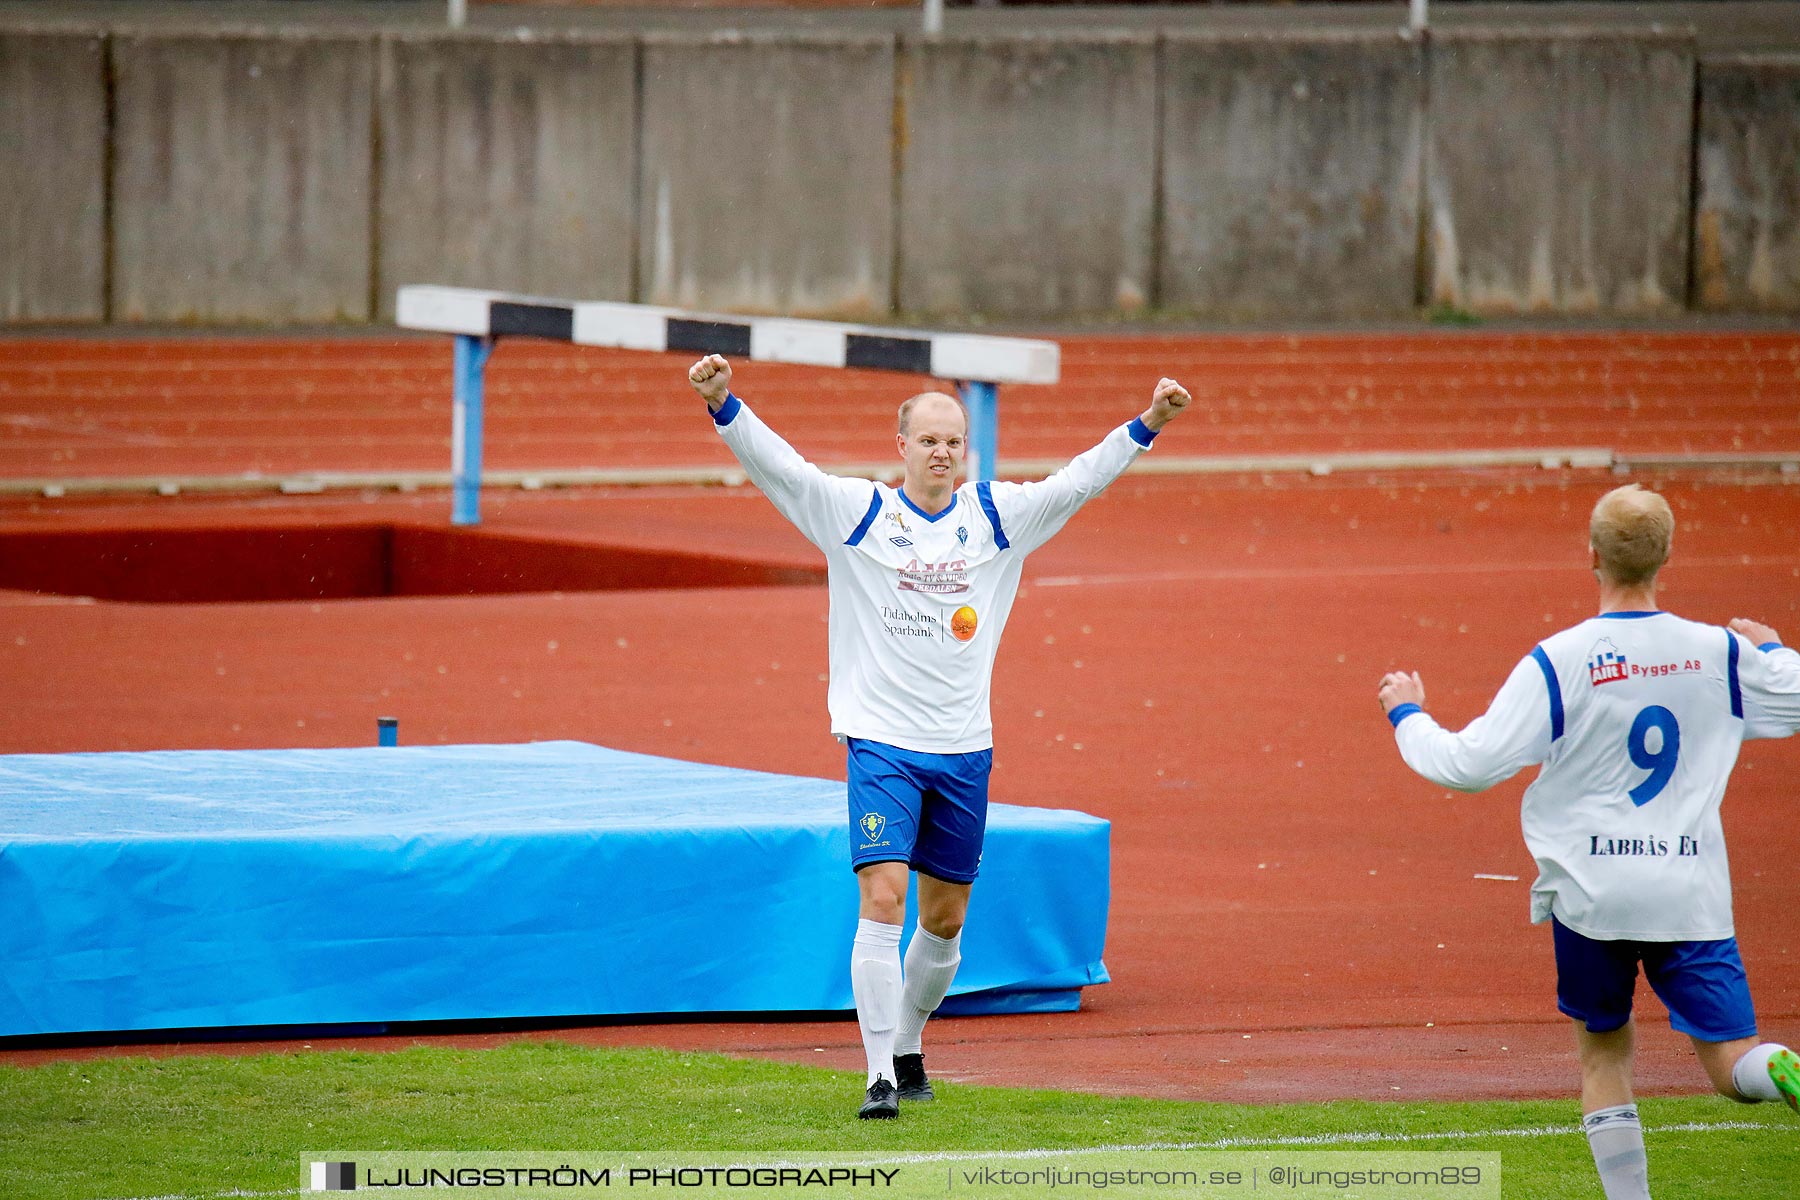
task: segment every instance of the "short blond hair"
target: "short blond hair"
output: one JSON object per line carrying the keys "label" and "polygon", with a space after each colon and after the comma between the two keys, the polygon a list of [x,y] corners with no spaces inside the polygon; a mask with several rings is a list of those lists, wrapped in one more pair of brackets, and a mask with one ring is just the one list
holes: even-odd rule
{"label": "short blond hair", "polygon": [[1652,581],[1669,556],[1674,526],[1673,513],[1664,497],[1632,483],[1609,491],[1595,505],[1590,518],[1590,543],[1596,554],[1600,571],[1605,579],[1620,586],[1637,586]]}
{"label": "short blond hair", "polygon": [[919,402],[928,399],[940,399],[948,401],[955,405],[962,414],[966,430],[968,426],[968,415],[966,407],[959,398],[948,393],[932,391],[917,394],[910,397],[898,407],[898,432],[903,437],[909,434],[912,413]]}

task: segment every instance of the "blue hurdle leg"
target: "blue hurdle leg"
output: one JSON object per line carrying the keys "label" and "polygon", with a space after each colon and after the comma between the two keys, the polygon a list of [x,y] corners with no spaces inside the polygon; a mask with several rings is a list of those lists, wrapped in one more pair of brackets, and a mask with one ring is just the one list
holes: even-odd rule
{"label": "blue hurdle leg", "polygon": [[479,494],[482,466],[483,411],[483,371],[494,346],[494,339],[468,335],[456,335],[454,346],[453,389],[453,525],[479,525]]}
{"label": "blue hurdle leg", "polygon": [[997,384],[977,381],[966,381],[959,384],[959,393],[970,416],[970,456],[973,460],[969,468],[969,478],[980,481],[994,479],[997,459],[998,423],[997,404]]}
{"label": "blue hurdle leg", "polygon": [[378,717],[378,747],[397,747],[397,718],[391,717]]}

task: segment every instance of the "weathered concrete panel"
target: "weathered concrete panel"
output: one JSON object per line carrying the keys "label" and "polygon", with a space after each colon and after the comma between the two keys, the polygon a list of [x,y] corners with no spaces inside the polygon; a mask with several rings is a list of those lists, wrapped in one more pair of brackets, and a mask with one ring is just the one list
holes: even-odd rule
{"label": "weathered concrete panel", "polygon": [[582,299],[631,300],[637,122],[635,44],[628,38],[455,37],[437,34],[388,40],[381,49],[377,305],[383,318],[391,317],[398,285],[431,282]]}
{"label": "weathered concrete panel", "polygon": [[366,320],[370,315],[370,209],[374,43],[366,38],[266,34],[255,36],[119,36],[114,42],[115,101],[114,316],[126,320],[268,321]]}
{"label": "weathered concrete panel", "polygon": [[1800,55],[1703,59],[1700,68],[1700,107],[1694,261],[1694,306],[1706,310],[1800,311]]}
{"label": "weathered concrete panel", "polygon": [[1222,318],[1356,317],[1405,315],[1415,308],[1423,59],[1419,44],[1394,34],[1171,38],[1165,45],[1163,72],[1163,219],[1158,271],[1160,307]]}
{"label": "weathered concrete panel", "polygon": [[1139,312],[1149,304],[1152,292],[1156,98],[1155,40],[1150,37],[1060,34],[1056,38],[1002,37],[947,38],[908,43],[904,51],[899,291],[901,308],[919,314],[1043,317]]}
{"label": "weathered concrete panel", "polygon": [[755,36],[728,34],[702,38],[651,37],[643,47],[643,158],[639,216],[640,300],[684,307],[853,317],[885,315],[891,307],[892,213],[893,40],[885,37]]}
{"label": "weathered concrete panel", "polygon": [[1612,36],[1556,29],[1527,35],[1442,32],[1430,44],[1427,163],[1427,302],[1489,312],[1531,311],[1649,313],[1678,310],[1686,298],[1695,53],[1690,38],[1649,35]]}
{"label": "weathered concrete panel", "polygon": [[103,41],[98,35],[0,32],[0,321],[97,320],[105,317],[105,196],[106,108]]}

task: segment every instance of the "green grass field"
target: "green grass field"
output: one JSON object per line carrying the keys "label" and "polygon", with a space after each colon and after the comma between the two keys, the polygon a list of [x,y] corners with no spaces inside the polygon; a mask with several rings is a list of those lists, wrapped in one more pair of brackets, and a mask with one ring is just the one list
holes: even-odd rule
{"label": "green grass field", "polygon": [[[294,1193],[306,1153],[326,1149],[579,1151],[583,1150],[993,1151],[1101,1146],[1260,1147],[1316,1138],[1337,1149],[1493,1150],[1502,1153],[1506,1196],[1547,1198],[1600,1196],[1573,1100],[1439,1104],[1360,1102],[1251,1107],[941,1084],[937,1103],[908,1105],[897,1123],[857,1122],[852,1116],[860,1078],[815,1068],[655,1050],[586,1049],[553,1042],[523,1041],[493,1050],[309,1051],[241,1057],[122,1058],[0,1070],[0,1197],[66,1200]],[[1781,1106],[1742,1107],[1711,1097],[1684,1097],[1643,1104],[1657,1197],[1768,1198],[1800,1195],[1800,1122]]]}

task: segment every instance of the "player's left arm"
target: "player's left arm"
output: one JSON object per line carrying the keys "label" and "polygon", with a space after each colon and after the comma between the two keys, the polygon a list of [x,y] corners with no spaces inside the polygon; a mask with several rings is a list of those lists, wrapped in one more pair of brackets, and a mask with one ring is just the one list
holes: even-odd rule
{"label": "player's left arm", "polygon": [[1771,627],[1745,618],[1735,618],[1729,624],[1730,633],[1740,639],[1738,679],[1747,739],[1786,737],[1800,730],[1800,652],[1782,644],[1779,634]]}
{"label": "player's left arm", "polygon": [[1404,761],[1413,771],[1443,786],[1467,792],[1482,791],[1547,758],[1551,742],[1549,702],[1545,676],[1530,655],[1516,666],[1484,714],[1457,733],[1445,729],[1426,711],[1424,686],[1417,673],[1390,672],[1379,682],[1378,698],[1394,727],[1396,741]]}
{"label": "player's left arm", "polygon": [[984,503],[992,503],[991,519],[997,517],[1000,533],[1010,545],[1026,553],[1050,539],[1081,506],[1104,491],[1141,454],[1148,450],[1162,429],[1191,405],[1191,394],[1175,380],[1165,377],[1157,383],[1149,406],[1132,421],[1113,430],[1105,439],[1044,480],[1024,484],[1008,483],[982,484]]}

